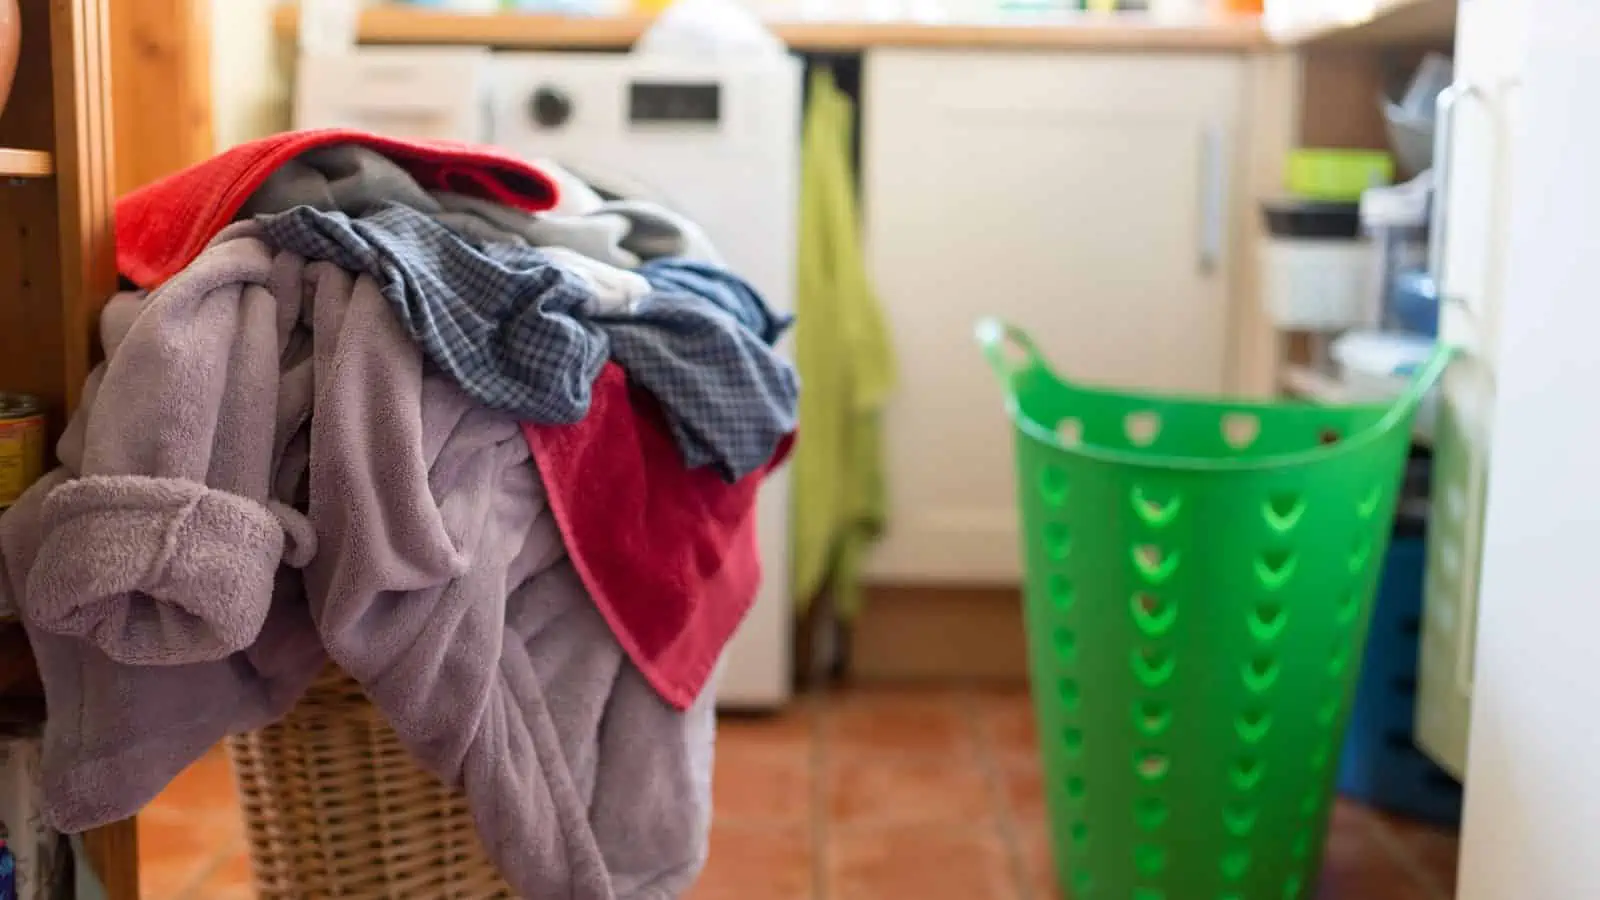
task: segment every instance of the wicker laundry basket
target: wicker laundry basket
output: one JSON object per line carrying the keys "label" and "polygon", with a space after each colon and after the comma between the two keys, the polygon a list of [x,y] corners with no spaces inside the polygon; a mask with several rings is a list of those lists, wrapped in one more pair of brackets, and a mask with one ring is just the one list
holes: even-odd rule
{"label": "wicker laundry basket", "polygon": [[259,900],[317,900],[321,898],[481,900],[516,897],[487,859],[463,798],[417,766],[386,721],[351,677],[331,665],[284,720],[264,729],[229,739]]}

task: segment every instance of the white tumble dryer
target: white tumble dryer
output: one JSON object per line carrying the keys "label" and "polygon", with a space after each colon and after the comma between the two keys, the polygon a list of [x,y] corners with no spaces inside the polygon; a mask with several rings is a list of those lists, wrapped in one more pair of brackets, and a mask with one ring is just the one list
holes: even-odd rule
{"label": "white tumble dryer", "polygon": [[[522,156],[552,159],[602,183],[656,200],[688,216],[706,231],[730,267],[758,288],[776,310],[793,310],[797,234],[802,72],[798,59],[699,62],[661,59],[637,54],[575,53],[496,54],[491,68],[489,129],[494,143]],[[759,497],[759,530],[765,578],[753,608],[724,657],[717,700],[722,707],[773,708],[791,696],[793,606],[789,592],[789,486],[786,472],[770,478]]]}

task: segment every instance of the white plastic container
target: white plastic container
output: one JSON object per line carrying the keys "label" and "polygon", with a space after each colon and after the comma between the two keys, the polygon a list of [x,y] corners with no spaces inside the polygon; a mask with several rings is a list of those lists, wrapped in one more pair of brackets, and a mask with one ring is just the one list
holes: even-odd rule
{"label": "white plastic container", "polygon": [[1205,0],[1148,0],[1148,10],[1151,17],[1159,21],[1171,23],[1176,22],[1190,22],[1199,20],[1205,17],[1208,11],[1209,3]]}
{"label": "white plastic container", "polygon": [[[1405,391],[1413,374],[1434,354],[1435,342],[1431,339],[1412,335],[1372,331],[1354,331],[1337,338],[1331,346],[1331,353],[1347,400],[1352,402],[1389,401]],[[1431,437],[1436,415],[1436,397],[1431,392],[1418,409],[1415,430],[1420,436]]]}
{"label": "white plastic container", "polygon": [[1270,238],[1263,241],[1261,260],[1261,288],[1264,305],[1276,325],[1281,329],[1327,332],[1375,325],[1378,311],[1373,289],[1375,256],[1369,241],[1337,238]]}
{"label": "white plastic container", "polygon": [[1361,195],[1360,214],[1362,227],[1373,243],[1376,260],[1373,270],[1375,295],[1382,298],[1380,320],[1386,325],[1392,324],[1389,320],[1393,315],[1394,298],[1402,276],[1427,269],[1429,212],[1433,189],[1431,171],[1400,185],[1370,188]]}

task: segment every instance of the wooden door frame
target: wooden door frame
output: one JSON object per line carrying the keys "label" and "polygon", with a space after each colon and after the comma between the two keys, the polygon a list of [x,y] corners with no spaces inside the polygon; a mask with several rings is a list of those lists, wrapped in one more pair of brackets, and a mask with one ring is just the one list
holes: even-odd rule
{"label": "wooden door frame", "polygon": [[209,157],[213,152],[212,65],[212,0],[109,0],[113,103],[118,112],[115,123],[115,190],[119,195]]}

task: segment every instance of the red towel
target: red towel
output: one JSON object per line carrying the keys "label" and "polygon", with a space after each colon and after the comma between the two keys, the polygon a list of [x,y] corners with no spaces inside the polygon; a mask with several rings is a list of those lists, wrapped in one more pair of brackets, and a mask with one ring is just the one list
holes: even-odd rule
{"label": "red towel", "polygon": [[591,410],[582,422],[568,426],[522,426],[548,492],[550,503],[576,570],[628,655],[665,700],[684,709],[700,694],[721,653],[752,604],[762,575],[756,537],[755,499],[760,483],[787,458],[794,438],[786,439],[767,468],[729,486],[712,468],[686,469],[654,398],[628,383],[621,368],[608,362],[594,386]]}
{"label": "red towel", "polygon": [[527,162],[495,149],[450,141],[398,140],[346,129],[326,129],[285,133],[239,145],[207,161],[136,190],[117,201],[115,212],[118,272],[143,288],[155,287],[186,267],[221,229],[231,222],[242,205],[270,174],[295,157],[314,148],[339,143],[355,143],[372,147],[405,168],[423,187],[465,193],[531,212],[551,209],[559,199],[555,183]]}

